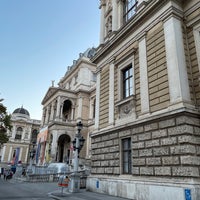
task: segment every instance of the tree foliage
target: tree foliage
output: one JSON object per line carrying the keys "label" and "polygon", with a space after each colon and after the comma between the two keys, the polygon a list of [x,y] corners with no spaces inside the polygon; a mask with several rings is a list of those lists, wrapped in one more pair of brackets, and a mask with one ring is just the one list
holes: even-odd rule
{"label": "tree foliage", "polygon": [[11,125],[11,115],[8,115],[7,112],[7,108],[1,103],[3,100],[4,99],[0,99],[0,145],[4,144],[4,143],[8,142],[9,138],[7,135],[7,130],[11,130],[12,126]]}

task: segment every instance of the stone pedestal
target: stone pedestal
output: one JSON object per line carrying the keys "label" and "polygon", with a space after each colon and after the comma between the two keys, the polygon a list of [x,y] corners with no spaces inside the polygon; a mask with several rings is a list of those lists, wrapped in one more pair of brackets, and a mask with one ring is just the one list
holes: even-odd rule
{"label": "stone pedestal", "polygon": [[73,173],[72,173],[70,177],[71,179],[69,188],[69,192],[75,193],[73,192],[79,192],[80,188],[80,174],[76,172],[75,172]]}

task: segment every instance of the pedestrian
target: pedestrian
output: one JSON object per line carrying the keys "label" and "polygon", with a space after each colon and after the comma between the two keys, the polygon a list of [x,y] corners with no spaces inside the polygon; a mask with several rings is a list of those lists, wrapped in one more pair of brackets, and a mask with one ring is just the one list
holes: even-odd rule
{"label": "pedestrian", "polygon": [[7,169],[4,169],[4,180],[7,180],[7,176],[6,178],[7,173]]}

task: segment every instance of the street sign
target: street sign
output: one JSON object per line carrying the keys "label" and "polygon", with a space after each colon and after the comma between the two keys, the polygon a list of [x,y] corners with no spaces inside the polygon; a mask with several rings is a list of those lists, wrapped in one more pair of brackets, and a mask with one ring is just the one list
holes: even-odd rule
{"label": "street sign", "polygon": [[189,189],[185,189],[185,200],[192,200],[191,195],[191,190]]}

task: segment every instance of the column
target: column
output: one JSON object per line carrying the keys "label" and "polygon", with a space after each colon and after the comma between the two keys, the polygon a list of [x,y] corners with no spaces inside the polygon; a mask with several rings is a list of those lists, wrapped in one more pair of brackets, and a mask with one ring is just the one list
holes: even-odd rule
{"label": "column", "polygon": [[50,108],[51,107],[47,106],[46,119],[46,124],[48,124],[49,123],[50,111],[49,112]]}
{"label": "column", "polygon": [[52,102],[51,105],[51,110],[50,121],[52,121],[54,116],[54,102]]}
{"label": "column", "polygon": [[74,119],[75,108],[74,105],[72,105],[71,116],[71,120],[75,120]]}
{"label": "column", "polygon": [[185,54],[184,49],[182,30],[182,26],[180,21],[177,19],[173,17],[169,18],[164,24],[165,45],[166,49],[167,68],[168,72],[169,89],[170,95],[170,102],[173,104],[177,102],[183,101],[188,102],[190,101],[190,94],[188,78],[187,71]]}
{"label": "column", "polygon": [[44,107],[43,109],[42,116],[41,125],[44,125],[45,119],[45,114],[44,116],[45,111]]}
{"label": "column", "polygon": [[4,157],[5,157],[6,148],[5,144],[3,147],[2,154],[1,162],[6,162]]}
{"label": "column", "polygon": [[100,44],[103,44],[104,43],[105,29],[105,16],[104,18],[105,13],[106,5],[104,1],[105,0],[102,0],[101,3],[100,7],[101,11],[101,16],[100,31]]}
{"label": "column", "polygon": [[19,153],[19,157],[18,161],[21,160],[22,162],[22,152],[24,147],[18,147],[20,148]]}
{"label": "column", "polygon": [[117,0],[112,0],[112,9],[113,7],[112,14],[112,31],[117,31],[118,27],[118,9]]}
{"label": "column", "polygon": [[11,159],[12,154],[11,156],[12,152],[12,145],[9,150],[8,161],[7,159],[8,162],[12,160]]}
{"label": "column", "polygon": [[56,115],[56,119],[59,119],[60,117],[60,111],[61,97],[59,95],[57,99],[57,104]]}
{"label": "column", "polygon": [[25,135],[27,127],[23,128],[23,129],[21,137],[21,141],[24,140],[25,140]]}
{"label": "column", "polygon": [[98,129],[99,127],[99,119],[100,105],[100,71],[99,69],[97,73],[96,88],[96,102],[95,117],[95,129]]}
{"label": "column", "polygon": [[123,24],[123,1],[122,0],[118,0],[118,30]]}
{"label": "column", "polygon": [[89,105],[89,119],[92,120],[93,118],[93,98],[90,98]]}
{"label": "column", "polygon": [[144,36],[139,42],[139,58],[140,76],[140,90],[141,108],[141,112],[142,114],[149,113],[150,109],[149,104],[149,97],[148,84],[148,80],[147,63],[146,46],[146,39]]}
{"label": "column", "polygon": [[12,131],[12,138],[14,139],[15,138],[16,130],[16,125],[14,125]]}
{"label": "column", "polygon": [[109,124],[113,125],[114,123],[114,64],[113,62],[115,61],[112,61],[111,65],[110,63],[109,74]]}
{"label": "column", "polygon": [[83,97],[79,96],[78,103],[78,109],[77,118],[81,119],[82,117],[82,111],[83,101]]}
{"label": "column", "polygon": [[25,159],[25,163],[27,163],[29,155],[29,148],[27,146],[26,151],[26,152],[25,156],[26,154]]}

